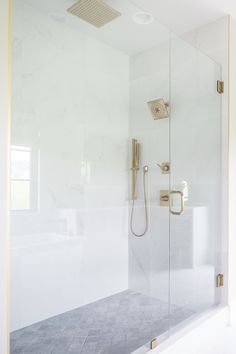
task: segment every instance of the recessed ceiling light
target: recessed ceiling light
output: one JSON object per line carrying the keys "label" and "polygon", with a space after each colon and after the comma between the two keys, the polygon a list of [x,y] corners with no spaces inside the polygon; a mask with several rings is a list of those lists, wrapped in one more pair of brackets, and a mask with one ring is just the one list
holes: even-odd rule
{"label": "recessed ceiling light", "polygon": [[150,24],[155,21],[154,20],[153,16],[149,13],[145,12],[138,12],[134,14],[133,17],[134,22],[135,22],[139,24]]}

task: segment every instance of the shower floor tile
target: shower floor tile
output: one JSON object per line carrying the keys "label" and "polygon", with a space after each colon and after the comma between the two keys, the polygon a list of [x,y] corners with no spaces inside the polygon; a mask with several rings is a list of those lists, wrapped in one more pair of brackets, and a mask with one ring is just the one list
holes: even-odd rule
{"label": "shower floor tile", "polygon": [[[11,354],[129,354],[154,338],[168,330],[169,321],[168,318],[168,304],[158,300],[132,291],[128,290],[112,296],[81,307],[14,332],[11,335]],[[175,325],[193,315],[192,311],[173,306],[171,307],[171,325]]]}

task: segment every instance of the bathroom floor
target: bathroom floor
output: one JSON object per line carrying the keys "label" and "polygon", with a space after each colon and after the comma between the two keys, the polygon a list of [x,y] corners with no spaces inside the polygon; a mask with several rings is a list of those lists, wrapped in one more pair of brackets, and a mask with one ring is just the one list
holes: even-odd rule
{"label": "bathroom floor", "polygon": [[[167,330],[169,325],[168,316],[168,305],[156,299],[148,297],[139,293],[128,290],[112,296],[81,307],[14,332],[11,335],[11,354],[129,354],[154,338]],[[172,306],[171,311],[170,325],[173,326],[193,315],[193,312],[176,306]]]}

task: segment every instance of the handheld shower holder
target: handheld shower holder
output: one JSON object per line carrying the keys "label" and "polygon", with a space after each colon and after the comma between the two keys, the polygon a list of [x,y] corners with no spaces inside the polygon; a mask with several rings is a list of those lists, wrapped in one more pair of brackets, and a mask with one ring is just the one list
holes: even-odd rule
{"label": "handheld shower holder", "polygon": [[157,165],[160,169],[162,174],[170,174],[170,164],[169,162],[165,162],[161,164],[156,163],[158,164]]}

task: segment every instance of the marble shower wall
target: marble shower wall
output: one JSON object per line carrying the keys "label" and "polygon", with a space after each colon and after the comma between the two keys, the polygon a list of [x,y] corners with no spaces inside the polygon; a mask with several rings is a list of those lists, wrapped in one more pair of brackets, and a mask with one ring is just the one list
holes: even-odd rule
{"label": "marble shower wall", "polygon": [[[127,183],[127,149],[129,114],[129,56],[61,23],[55,22],[50,16],[32,8],[24,3],[15,1],[14,5],[13,34],[13,102],[12,141],[13,145],[30,147],[35,157],[37,187],[33,191],[38,204],[36,210],[12,212],[11,227],[13,235],[18,237],[29,235],[42,241],[42,235],[58,234],[70,238],[81,238],[79,262],[68,268],[71,253],[65,248],[63,259],[71,283],[66,285],[72,288],[66,294],[57,290],[57,294],[53,294],[53,289],[64,289],[64,280],[59,273],[48,279],[49,270],[42,264],[30,270],[29,278],[37,280],[32,306],[29,312],[27,296],[31,292],[21,288],[22,284],[26,287],[32,287],[26,280],[19,281],[20,274],[18,270],[21,264],[24,270],[24,259],[29,268],[30,261],[26,259],[33,249],[24,244],[26,254],[13,257],[13,273],[14,295],[12,300],[17,310],[18,323],[13,323],[13,327],[17,328],[48,317],[113,294],[128,289]],[[43,299],[45,305],[40,313],[37,309],[37,302]],[[52,265],[55,254],[50,254],[47,258]],[[44,277],[51,286],[51,291],[44,283]],[[42,255],[48,254],[47,245]],[[27,312],[33,316],[24,317]],[[40,262],[39,252],[36,259]],[[71,299],[72,291],[76,295]],[[56,306],[54,295],[57,296]],[[22,290],[24,294],[21,299]]]}

